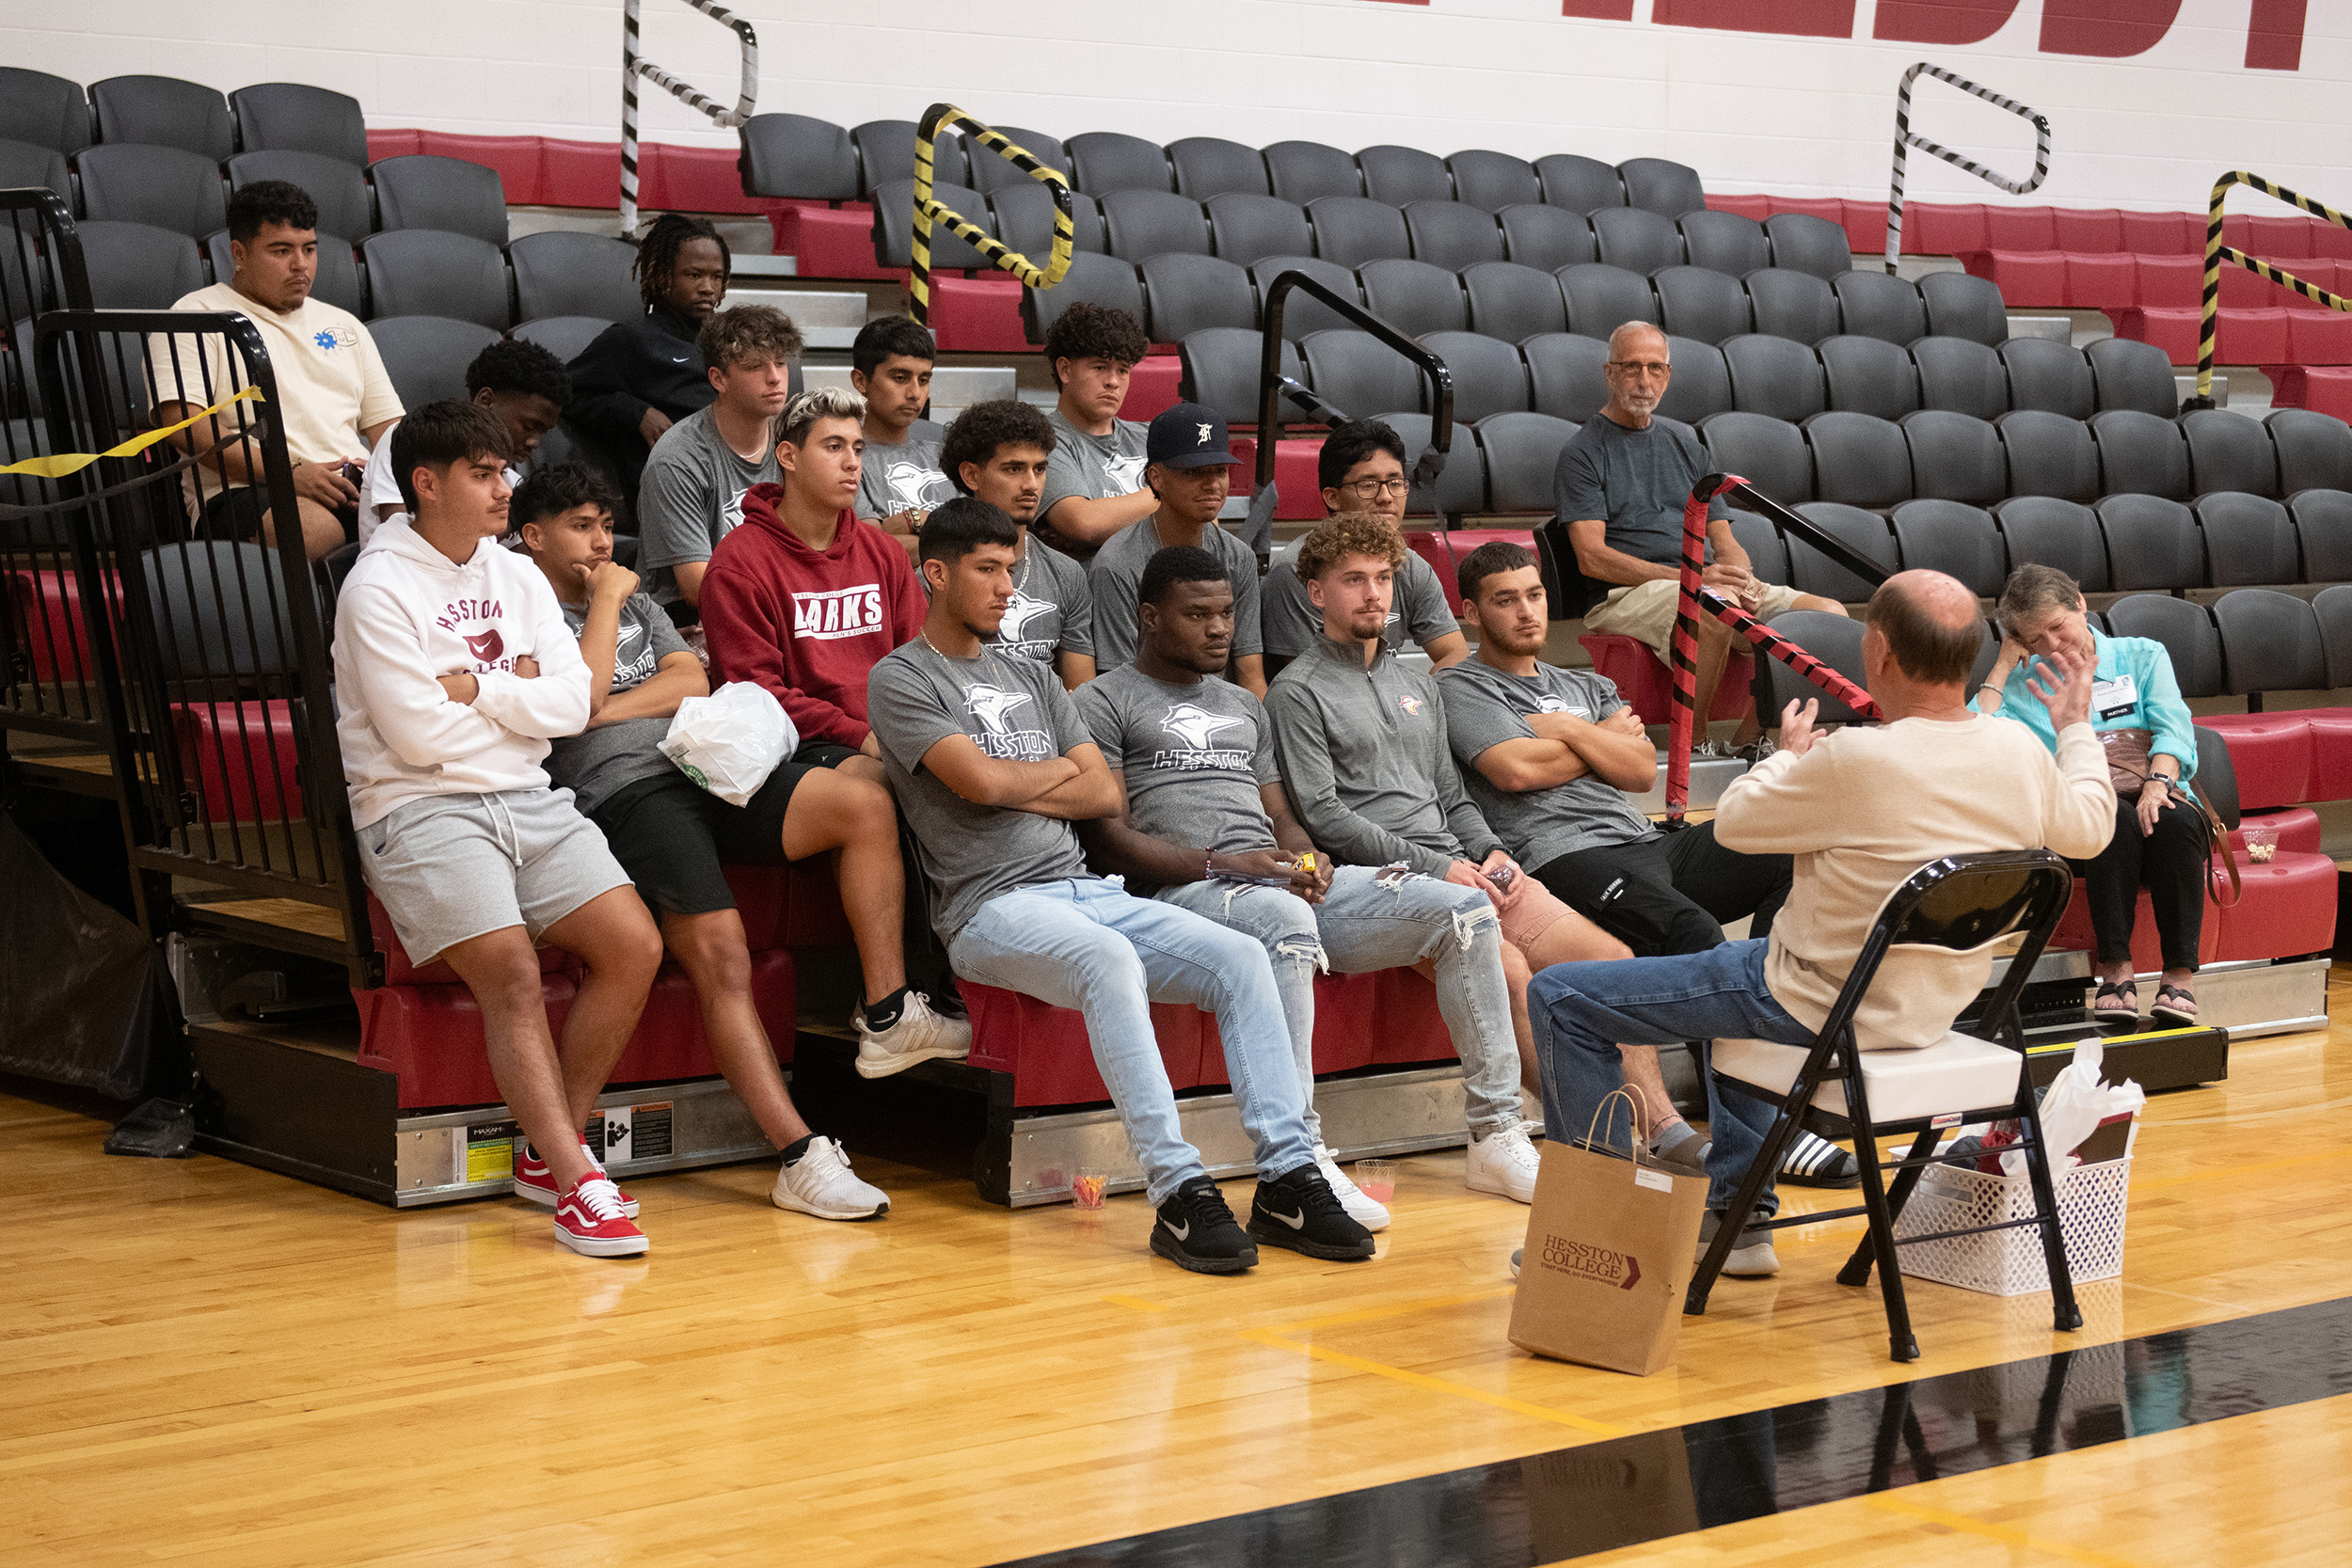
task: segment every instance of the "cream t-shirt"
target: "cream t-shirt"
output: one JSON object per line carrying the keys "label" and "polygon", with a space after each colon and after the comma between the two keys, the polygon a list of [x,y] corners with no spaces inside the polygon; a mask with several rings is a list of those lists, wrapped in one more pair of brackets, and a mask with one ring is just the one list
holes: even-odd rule
{"label": "cream t-shirt", "polygon": [[[174,309],[240,313],[251,321],[263,338],[278,389],[289,459],[293,464],[365,460],[369,451],[358,433],[405,412],[367,329],[355,315],[312,297],[293,312],[277,313],[222,282],[192,293],[175,302]],[[250,380],[241,366],[231,375],[228,343],[222,337],[157,337],[150,340],[158,403],[184,402],[192,412],[226,398]],[[223,487],[219,474],[198,466],[207,499]]]}

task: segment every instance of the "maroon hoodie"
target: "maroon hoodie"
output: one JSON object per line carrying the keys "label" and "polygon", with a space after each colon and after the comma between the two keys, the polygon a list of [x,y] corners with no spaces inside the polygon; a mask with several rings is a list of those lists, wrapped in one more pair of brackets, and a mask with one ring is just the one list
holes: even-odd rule
{"label": "maroon hoodie", "polygon": [[785,491],[776,483],[761,483],[747,490],[742,500],[742,523],[722,538],[709,559],[698,603],[715,683],[750,680],[776,695],[804,742],[824,741],[858,749],[867,737],[867,679],[874,663],[919,633],[929,606],[902,546],[878,527],[842,511],[831,546],[818,552],[790,531],[777,513]]}

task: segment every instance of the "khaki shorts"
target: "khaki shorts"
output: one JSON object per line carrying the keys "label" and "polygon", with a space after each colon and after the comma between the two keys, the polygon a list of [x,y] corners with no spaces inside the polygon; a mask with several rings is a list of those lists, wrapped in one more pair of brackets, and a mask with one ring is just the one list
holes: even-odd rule
{"label": "khaki shorts", "polygon": [[[1678,578],[1662,578],[1612,590],[1605,600],[1589,610],[1583,619],[1587,632],[1633,637],[1653,650],[1661,660],[1669,659],[1679,593]],[[1788,586],[1764,584],[1761,605],[1749,612],[1760,621],[1795,607],[1799,594]]]}
{"label": "khaki shorts", "polygon": [[1500,915],[1502,938],[1523,953],[1529,952],[1555,924],[1575,911],[1542,883],[1522,869],[1519,879],[1524,890],[1515,904]]}

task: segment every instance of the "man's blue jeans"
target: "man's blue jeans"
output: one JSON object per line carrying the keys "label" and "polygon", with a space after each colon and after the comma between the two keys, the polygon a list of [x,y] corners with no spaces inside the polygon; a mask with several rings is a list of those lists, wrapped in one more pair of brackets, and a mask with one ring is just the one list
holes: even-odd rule
{"label": "man's blue jeans", "polygon": [[1184,1137],[1147,1003],[1186,1003],[1215,1014],[1243,1125],[1252,1137],[1260,1178],[1270,1180],[1313,1163],[1314,1145],[1304,1119],[1306,1099],[1294,1066],[1285,1017],[1265,950],[1256,940],[1170,904],[1132,896],[1118,881],[1085,878],[1015,889],[988,900],[947,946],[956,974],[1083,1012],[1093,1056],[1146,1179],[1148,1198],[1156,1207],[1206,1168]]}
{"label": "man's blue jeans", "polygon": [[[1545,1099],[1547,1137],[1567,1140],[1583,1139],[1603,1097],[1624,1084],[1619,1046],[1744,1037],[1807,1046],[1815,1037],[1773,999],[1764,982],[1767,939],[1727,942],[1697,954],[1555,965],[1534,975],[1528,991],[1529,1012]],[[1712,1147],[1708,1162],[1709,1209],[1727,1210],[1776,1117],[1777,1105],[1720,1087],[1712,1072],[1705,1070]],[[1776,1213],[1777,1196],[1768,1182],[1757,1203],[1756,1218]],[[1623,1150],[1623,1138],[1597,1133]]]}

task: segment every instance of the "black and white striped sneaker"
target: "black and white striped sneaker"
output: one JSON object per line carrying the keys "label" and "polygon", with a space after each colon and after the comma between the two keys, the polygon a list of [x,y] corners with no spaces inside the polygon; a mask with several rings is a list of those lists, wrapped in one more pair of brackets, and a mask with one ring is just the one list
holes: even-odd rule
{"label": "black and white striped sneaker", "polygon": [[1780,1179],[1796,1185],[1821,1188],[1849,1188],[1858,1185],[1861,1175],[1853,1155],[1843,1148],[1800,1128],[1780,1165]]}

